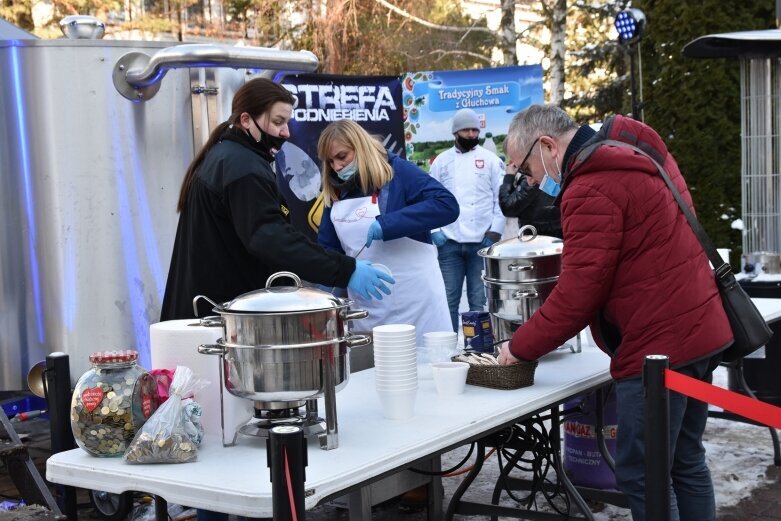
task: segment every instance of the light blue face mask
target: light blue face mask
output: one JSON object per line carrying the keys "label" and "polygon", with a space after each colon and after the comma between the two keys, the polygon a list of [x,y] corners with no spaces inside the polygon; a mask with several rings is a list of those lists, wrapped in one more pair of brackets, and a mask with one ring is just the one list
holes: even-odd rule
{"label": "light blue face mask", "polygon": [[[545,171],[545,175],[539,185],[539,189],[544,193],[552,197],[557,197],[561,190],[561,186],[560,182],[554,181],[552,177],[549,176],[542,154],[542,149],[540,145],[540,150],[541,162]],[[561,181],[561,173],[559,170],[559,178]]]}
{"label": "light blue face mask", "polygon": [[546,173],[544,177],[539,186],[540,190],[550,196],[555,197],[560,193],[561,189],[560,183],[556,182]]}
{"label": "light blue face mask", "polygon": [[337,176],[343,181],[346,181],[353,177],[357,171],[357,167],[356,160],[354,160],[337,172]]}

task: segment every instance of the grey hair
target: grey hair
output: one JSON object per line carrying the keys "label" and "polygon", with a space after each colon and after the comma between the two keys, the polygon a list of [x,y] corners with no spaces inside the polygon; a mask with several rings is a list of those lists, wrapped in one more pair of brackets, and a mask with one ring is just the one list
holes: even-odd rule
{"label": "grey hair", "polygon": [[569,131],[579,127],[566,112],[557,106],[553,105],[533,105],[515,115],[511,121],[505,143],[505,153],[511,148],[518,154],[531,144],[533,140],[543,135],[547,135],[557,138]]}

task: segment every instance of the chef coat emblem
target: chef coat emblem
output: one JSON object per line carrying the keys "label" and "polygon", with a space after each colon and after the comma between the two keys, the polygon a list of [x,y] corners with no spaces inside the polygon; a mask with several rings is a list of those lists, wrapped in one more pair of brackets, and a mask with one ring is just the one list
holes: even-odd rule
{"label": "chef coat emblem", "polygon": [[484,167],[484,160],[482,159],[476,159],[475,162],[475,167],[479,169],[483,169]]}

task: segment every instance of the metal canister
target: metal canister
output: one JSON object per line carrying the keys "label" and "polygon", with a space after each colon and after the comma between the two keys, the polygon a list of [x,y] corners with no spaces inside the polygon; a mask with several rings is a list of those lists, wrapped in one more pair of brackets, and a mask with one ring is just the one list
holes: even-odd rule
{"label": "metal canister", "polygon": [[106,457],[118,457],[122,455],[137,432],[158,407],[158,397],[154,378],[137,364],[138,352],[130,350],[94,352],[89,358],[92,368],[83,374],[77,382],[71,401],[71,425],[75,440],[80,447],[92,455]]}

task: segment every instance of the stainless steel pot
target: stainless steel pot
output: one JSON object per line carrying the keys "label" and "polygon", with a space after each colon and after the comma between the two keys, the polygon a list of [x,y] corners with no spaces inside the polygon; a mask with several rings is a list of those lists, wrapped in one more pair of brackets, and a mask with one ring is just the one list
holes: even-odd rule
{"label": "stainless steel pot", "polygon": [[[349,347],[364,345],[357,340],[368,337],[349,337],[341,341],[324,342],[319,345],[310,345],[304,348],[296,348],[289,346],[250,346],[228,345],[218,340],[217,345],[209,345],[199,346],[199,353],[223,355],[223,364],[225,388],[233,395],[264,403],[263,409],[280,409],[289,408],[289,403],[323,397],[327,389],[324,373],[324,366],[330,366],[335,391],[339,391],[347,384],[350,372],[349,361]],[[278,407],[275,402],[283,402]]]}
{"label": "stainless steel pot", "polygon": [[515,283],[541,281],[559,276],[561,269],[561,256],[563,241],[558,238],[538,235],[535,227],[531,225],[525,225],[519,229],[518,237],[500,241],[487,248],[479,250],[477,254],[484,258],[485,273],[484,277],[485,281]]}
{"label": "stainless steel pot", "polygon": [[[349,348],[370,343],[369,336],[347,334],[346,321],[368,317],[366,310],[349,310],[350,301],[316,289],[303,287],[300,278],[289,272],[279,272],[268,278],[266,288],[241,295],[229,303],[219,305],[203,296],[196,297],[193,303],[202,298],[213,303],[214,311],[221,315],[201,320],[202,325],[223,328],[223,337],[214,345],[199,346],[199,353],[222,356],[226,389],[233,395],[266,403],[268,408],[277,408],[270,403],[308,400],[323,396],[331,388],[338,390],[345,386],[349,377]],[[295,286],[270,286],[279,277],[288,277],[294,280]]]}
{"label": "stainless steel pot", "polygon": [[484,283],[488,304],[489,312],[502,319],[522,323],[527,321],[540,307],[552,291],[558,281],[558,276],[549,279],[525,283],[499,283],[490,281],[484,278]]}
{"label": "stainless steel pot", "polygon": [[754,273],[759,274],[768,274],[772,275],[777,274],[781,274],[781,254],[769,252],[755,252],[746,255],[744,266],[744,271],[750,274]]}

